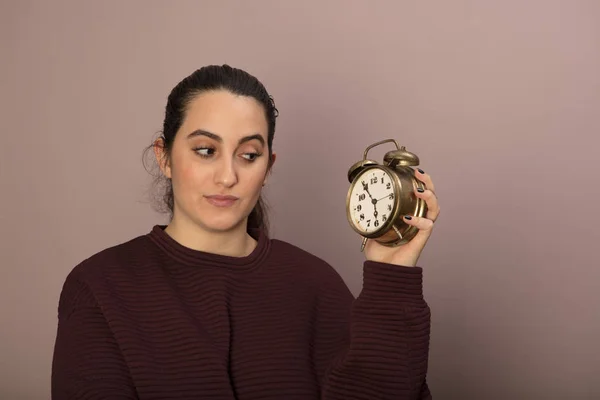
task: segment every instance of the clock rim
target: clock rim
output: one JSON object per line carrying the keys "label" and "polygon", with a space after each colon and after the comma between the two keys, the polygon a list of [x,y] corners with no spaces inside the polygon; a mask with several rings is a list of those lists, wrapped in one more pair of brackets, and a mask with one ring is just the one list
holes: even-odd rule
{"label": "clock rim", "polygon": [[[352,229],[361,236],[371,239],[380,237],[386,234],[393,226],[397,219],[400,208],[398,203],[398,199],[400,195],[401,183],[400,179],[392,169],[383,165],[374,165],[366,167],[356,175],[348,190],[346,198],[346,213],[347,219]],[[380,226],[377,230],[370,232],[366,232],[358,228],[353,221],[351,213],[350,204],[352,193],[361,176],[374,168],[384,171],[392,180],[394,199],[393,208],[387,221]]]}

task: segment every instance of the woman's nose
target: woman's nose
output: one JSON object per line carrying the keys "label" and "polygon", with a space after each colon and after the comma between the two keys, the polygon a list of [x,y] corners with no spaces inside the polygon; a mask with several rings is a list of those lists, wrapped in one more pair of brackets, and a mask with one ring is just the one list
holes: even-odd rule
{"label": "woman's nose", "polygon": [[238,180],[233,158],[224,158],[222,163],[216,167],[218,168],[215,175],[216,177],[216,183],[222,185],[226,187],[230,187],[236,184]]}

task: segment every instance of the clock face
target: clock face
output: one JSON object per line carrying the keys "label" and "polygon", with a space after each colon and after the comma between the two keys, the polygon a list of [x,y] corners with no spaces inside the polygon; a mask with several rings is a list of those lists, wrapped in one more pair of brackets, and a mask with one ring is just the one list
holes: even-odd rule
{"label": "clock face", "polygon": [[394,186],[393,180],[387,172],[379,168],[372,168],[363,172],[357,177],[356,182],[350,194],[349,205],[349,210],[351,221],[358,230],[365,233],[373,233],[381,229],[392,215],[395,201]]}

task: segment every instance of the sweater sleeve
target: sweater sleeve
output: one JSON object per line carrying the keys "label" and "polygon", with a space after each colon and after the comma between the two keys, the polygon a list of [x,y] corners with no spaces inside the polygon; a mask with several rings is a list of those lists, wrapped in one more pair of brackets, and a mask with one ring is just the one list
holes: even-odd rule
{"label": "sweater sleeve", "polygon": [[426,380],[428,361],[430,326],[430,310],[423,297],[422,284],[422,267],[409,267],[366,261],[364,267],[363,288],[358,298],[354,299],[341,279],[336,279],[337,283],[331,283],[320,296],[317,319],[320,329],[316,339],[317,353],[317,370],[323,374],[321,378],[322,400],[339,400],[343,399],[366,400],[386,399],[405,400],[419,400],[432,399]]}
{"label": "sweater sleeve", "polygon": [[52,400],[60,400],[133,399],[137,397],[126,363],[106,320],[89,287],[71,274],[66,280],[60,297],[58,315],[58,326],[52,363],[51,386]]}

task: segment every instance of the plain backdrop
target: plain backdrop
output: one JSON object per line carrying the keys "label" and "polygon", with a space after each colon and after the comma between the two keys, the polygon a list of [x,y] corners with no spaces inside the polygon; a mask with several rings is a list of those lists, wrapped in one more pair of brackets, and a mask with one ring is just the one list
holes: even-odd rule
{"label": "plain backdrop", "polygon": [[[433,312],[429,380],[434,399],[600,399],[600,263],[598,258],[600,83],[600,3],[593,0],[328,1],[324,0],[278,1],[15,1],[0,2],[0,83],[1,162],[0,399],[49,399],[51,357],[56,331],[58,298],[64,278],[76,264],[98,251],[148,232],[155,223],[165,223],[164,217],[154,212],[148,201],[149,176],[142,164],[142,151],[160,131],[167,95],[176,82],[203,65],[229,63],[258,76],[272,94],[280,111],[274,145],[279,158],[266,192],[271,208],[273,236],[294,243],[332,263],[356,295],[362,285],[360,238],[351,230],[345,216],[346,172],[369,144],[391,137],[421,157],[421,167],[433,176],[443,212],[419,264],[424,267],[425,294]],[[369,153],[379,161],[389,146]]]}

